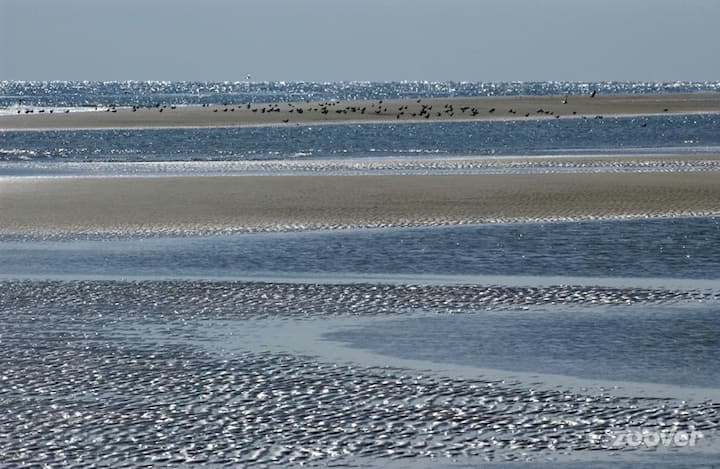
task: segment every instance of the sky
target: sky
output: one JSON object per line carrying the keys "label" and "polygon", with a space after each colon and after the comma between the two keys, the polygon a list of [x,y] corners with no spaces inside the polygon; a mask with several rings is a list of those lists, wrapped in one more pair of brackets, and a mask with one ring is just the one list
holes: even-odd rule
{"label": "sky", "polygon": [[446,81],[673,81],[677,80],[720,81],[720,61],[716,58],[720,39],[720,1],[716,0],[0,0],[0,80],[171,80],[244,81],[249,74],[253,81]]}

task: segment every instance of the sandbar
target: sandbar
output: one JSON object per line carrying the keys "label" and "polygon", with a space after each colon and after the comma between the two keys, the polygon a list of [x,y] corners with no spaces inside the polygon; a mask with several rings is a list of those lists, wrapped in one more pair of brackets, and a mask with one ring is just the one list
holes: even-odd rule
{"label": "sandbar", "polygon": [[222,127],[270,125],[292,125],[330,123],[396,122],[471,120],[582,118],[599,118],[607,116],[673,114],[720,113],[720,93],[663,93],[653,94],[543,96],[461,97],[422,99],[408,99],[247,104],[140,107],[136,108],[105,106],[99,110],[55,109],[18,109],[19,114],[0,115],[0,130],[123,128]]}
{"label": "sandbar", "polygon": [[498,222],[720,215],[720,179],[715,171],[675,173],[477,174],[473,175],[223,176],[35,178],[0,179],[0,233],[7,235],[52,235],[105,233],[124,234],[189,234],[213,232],[269,231],[400,226],[418,226]]}

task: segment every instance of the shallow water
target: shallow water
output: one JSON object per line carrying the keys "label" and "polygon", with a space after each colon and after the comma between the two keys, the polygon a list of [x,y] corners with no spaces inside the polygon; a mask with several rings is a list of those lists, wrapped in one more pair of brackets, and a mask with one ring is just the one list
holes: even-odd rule
{"label": "shallow water", "polygon": [[[274,337],[272,317],[290,326],[327,317],[359,318],[410,315],[417,311],[444,313],[475,311],[478,304],[493,305],[510,318],[523,302],[533,305],[551,296],[571,307],[589,307],[568,319],[578,333],[589,314],[614,338],[625,323],[612,320],[648,304],[657,312],[667,301],[663,292],[562,287],[540,290],[473,287],[263,284],[212,282],[29,281],[1,283],[0,402],[7,411],[0,414],[0,424],[13,438],[0,439],[0,453],[6,463],[80,464],[89,461],[117,464],[181,464],[186,462],[255,465],[341,462],[383,465],[383,461],[465,458],[469,461],[570,461],[596,454],[617,454],[620,461],[653,461],[653,454],[643,458],[643,448],[613,445],[614,435],[629,428],[702,432],[707,446],[670,449],[703,460],[703,450],[712,453],[720,408],[712,402],[686,402],[661,396],[623,397],[604,390],[571,391],[555,382],[532,384],[486,378],[479,373],[472,377],[440,376],[420,370],[345,364],[284,352],[272,343],[292,343],[293,335]],[[518,333],[497,315],[494,341],[518,339]],[[602,298],[619,300],[617,315],[605,316],[593,304]],[[717,342],[709,337],[706,349],[693,346],[704,366],[715,366],[706,358]],[[426,348],[442,356],[448,340],[432,340],[425,331]],[[653,334],[643,350],[656,352],[649,360],[665,356]],[[539,322],[554,340],[563,340],[546,317]],[[452,322],[471,316],[446,316],[446,329],[469,324]],[[519,361],[533,359],[531,346],[515,356]],[[629,368],[638,367],[638,354],[630,353]],[[466,339],[478,327],[455,332]],[[697,299],[672,297],[668,301],[686,303]],[[683,329],[695,337],[701,332],[688,326]],[[224,353],[213,351],[232,343],[233,347]],[[485,312],[472,315],[482,322]],[[651,318],[649,324],[667,330]],[[235,331],[243,333],[230,343]]]}
{"label": "shallow water", "polygon": [[0,243],[0,272],[4,277],[43,276],[128,276],[225,278],[298,274],[377,274],[608,277],[720,279],[720,221],[716,218],[698,218],[540,223],[308,232],[243,234],[177,238],[145,238],[47,241],[10,240]]}
{"label": "shallow water", "polygon": [[129,162],[196,161],[281,160],[285,159],[426,156],[512,155],[652,153],[691,154],[716,152],[720,146],[720,115],[695,115],[623,117],[600,119],[563,119],[496,121],[315,125],[226,128],[83,130],[23,131],[0,131],[0,161],[16,162]]}
{"label": "shallow water", "polygon": [[530,307],[528,311],[494,312],[446,317],[426,317],[385,321],[325,334],[326,339],[378,353],[403,358],[524,372],[556,374],[591,379],[660,383],[693,387],[720,388],[720,365],[717,360],[720,350],[720,339],[715,332],[720,328],[720,303],[715,301],[707,304],[675,305],[671,306],[639,305],[621,309],[596,307],[589,310],[553,311],[543,307]]}

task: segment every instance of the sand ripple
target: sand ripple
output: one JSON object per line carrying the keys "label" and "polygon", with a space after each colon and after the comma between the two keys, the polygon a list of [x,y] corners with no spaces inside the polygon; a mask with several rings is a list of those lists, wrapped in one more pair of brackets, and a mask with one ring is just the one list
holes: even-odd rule
{"label": "sand ripple", "polygon": [[46,348],[20,349],[2,358],[2,389],[0,426],[9,438],[0,439],[0,453],[6,463],[31,463],[60,464],[96,462],[103,465],[177,463],[238,463],[248,465],[277,464],[283,465],[351,458],[481,457],[486,460],[534,460],[564,452],[614,448],[608,444],[614,434],[638,427],[673,430],[717,431],[720,406],[713,404],[688,405],[680,402],[645,399],[626,399],[523,388],[500,382],[455,380],[409,375],[398,371],[340,366],[282,354],[243,354],[223,361],[185,347],[152,348],[49,344]]}
{"label": "sand ripple", "polygon": [[79,176],[148,176],[215,175],[363,175],[375,174],[398,175],[476,174],[537,174],[615,172],[685,172],[720,171],[720,158],[717,154],[683,155],[636,155],[539,156],[529,157],[500,156],[496,157],[452,157],[438,156],[413,158],[409,157],[371,157],[336,159],[301,159],[222,161],[104,162],[42,162],[0,161],[0,174],[11,175],[64,177]]}
{"label": "sand ripple", "polygon": [[[532,460],[595,449],[633,450],[610,445],[613,434],[637,427],[671,430],[702,430],[708,437],[720,427],[720,405],[711,403],[689,404],[673,400],[617,398],[606,394],[533,389],[513,383],[420,376],[402,370],[337,365],[306,357],[248,351],[221,357],[191,344],[207,339],[197,326],[212,318],[254,318],[272,316],[293,318],[417,311],[457,312],[489,307],[564,303],[575,304],[648,302],[711,299],[710,293],[655,290],[575,287],[522,288],[459,286],[277,284],[261,283],[168,281],[146,282],[74,281],[13,282],[0,282],[2,337],[0,344],[0,457],[5,464],[82,464],[115,465],[206,463],[280,466],[371,458],[379,462],[402,458],[443,457],[472,457],[495,461]],[[149,331],[159,328],[172,340],[158,340]]]}
{"label": "sand ripple", "polygon": [[234,319],[276,317],[305,317],[310,318],[335,315],[381,315],[417,312],[465,312],[504,307],[555,305],[619,305],[643,302],[696,301],[718,299],[718,294],[696,290],[680,291],[657,289],[572,286],[521,287],[459,285],[428,285],[285,283],[191,281],[74,281],[70,282],[54,281],[31,282],[21,281],[0,282],[3,293],[3,306],[16,311],[31,308],[51,308],[60,304],[64,309],[81,310],[91,307],[108,308],[111,313],[116,306],[129,314],[146,314],[151,312],[159,316],[180,311],[197,316],[229,317]]}

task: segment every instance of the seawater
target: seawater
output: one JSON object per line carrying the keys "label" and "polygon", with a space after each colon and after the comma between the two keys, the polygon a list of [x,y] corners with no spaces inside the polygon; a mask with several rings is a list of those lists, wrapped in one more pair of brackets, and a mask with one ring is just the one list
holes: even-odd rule
{"label": "seawater", "polygon": [[720,350],[720,338],[713,332],[720,327],[720,306],[717,302],[711,305],[701,304],[678,306],[636,305],[621,309],[616,306],[545,311],[488,312],[447,317],[420,317],[409,319],[396,319],[359,327],[348,327],[343,330],[326,334],[324,339],[341,342],[347,345],[401,358],[534,373],[546,373],[612,381],[661,383],[683,386],[720,388],[720,365],[716,358]]}
{"label": "seawater", "polygon": [[720,147],[720,117],[713,115],[688,115],[682,116],[626,117],[615,118],[479,122],[442,122],[391,124],[311,125],[284,127],[217,128],[118,130],[0,131],[0,162],[4,162],[0,174],[9,175],[15,166],[6,163],[49,162],[93,163],[116,162],[239,161],[330,159],[347,159],[367,157],[422,157],[430,159],[458,156],[628,154],[699,154],[717,152]]}
{"label": "seawater", "polygon": [[0,243],[0,264],[6,277],[44,276],[63,277],[107,277],[140,276],[162,278],[185,278],[282,277],[288,274],[314,275],[386,274],[411,276],[434,275],[464,275],[710,279],[720,279],[720,220],[711,217],[643,220],[539,223],[334,231],[244,234],[145,239],[140,238],[16,241],[8,239]]}
{"label": "seawater", "polygon": [[[720,225],[716,217],[655,219],[172,237],[0,238],[0,427],[11,437],[0,439],[0,458],[7,464],[182,464],[188,462],[258,465],[369,461],[384,467],[389,454],[418,462],[429,457],[469,457],[468,462],[539,460],[610,453],[600,442],[593,447],[585,436],[607,437],[634,427],[696,429],[717,440],[720,418],[716,401],[683,402],[700,387],[719,389],[717,323],[720,316]],[[368,159],[420,158],[423,173],[439,173],[432,162],[459,156],[641,154],[680,154],[676,164],[650,166],[650,170],[718,170],[715,166],[683,167],[682,156],[716,153],[720,147],[720,121],[713,115],[663,116],[485,122],[453,122],[237,128],[0,132],[0,177],[137,174],[132,168],[147,164],[143,174],[165,174],[169,166],[188,174],[231,171],[223,163],[268,162],[295,174],[290,162],[307,162],[313,168]],[[720,83],[468,83],[464,82],[332,83],[0,82],[0,106],[65,106],[183,104],[485,95],[720,91]],[[676,386],[673,399],[656,390],[625,397],[594,387],[571,391],[558,376]],[[389,362],[392,356],[422,361],[421,369],[382,368],[313,356],[330,343],[341,344],[349,357],[362,348]],[[503,379],[433,374],[435,363],[497,370]],[[321,340],[307,340],[302,357],[291,351],[301,324],[324,330]],[[647,452],[612,448],[616,462],[660,462]],[[341,318],[353,326],[324,331],[328,318]],[[473,278],[502,279],[531,285],[512,285],[466,281]],[[717,461],[717,450],[710,450],[700,462]],[[533,374],[530,382],[513,381],[520,372]],[[661,287],[637,286],[652,280]],[[648,170],[627,165],[623,171]]]}
{"label": "seawater", "polygon": [[440,82],[415,81],[393,82],[261,82],[239,81],[211,82],[122,81],[98,82],[85,81],[75,82],[32,82],[0,81],[0,108],[16,106],[21,99],[23,105],[51,107],[76,107],[113,104],[121,106],[167,104],[196,104],[299,101],[310,100],[346,100],[472,96],[545,95],[552,94],[585,94],[595,91],[602,93],[713,92],[720,90],[720,82],[697,82],[687,81],[665,82]]}
{"label": "seawater", "polygon": [[[216,161],[296,161],[300,160],[411,157],[434,159],[458,156],[638,154],[715,154],[720,148],[720,118],[715,115],[660,116],[583,119],[510,120],[506,121],[310,125],[236,128],[67,130],[23,132],[0,131],[0,176],[84,174],[118,174],[118,166],[50,167],[32,163],[150,163]],[[378,99],[422,97],[581,94],[594,90],[604,93],[715,92],[720,90],[720,82],[627,83],[623,82],[520,82],[498,83],[450,82],[345,83],[151,82],[9,82],[0,82],[0,108],[10,109],[19,106],[64,106],[78,108],[109,104],[126,105],[223,103],[345,99]],[[167,168],[156,167],[154,172],[162,175]]]}

